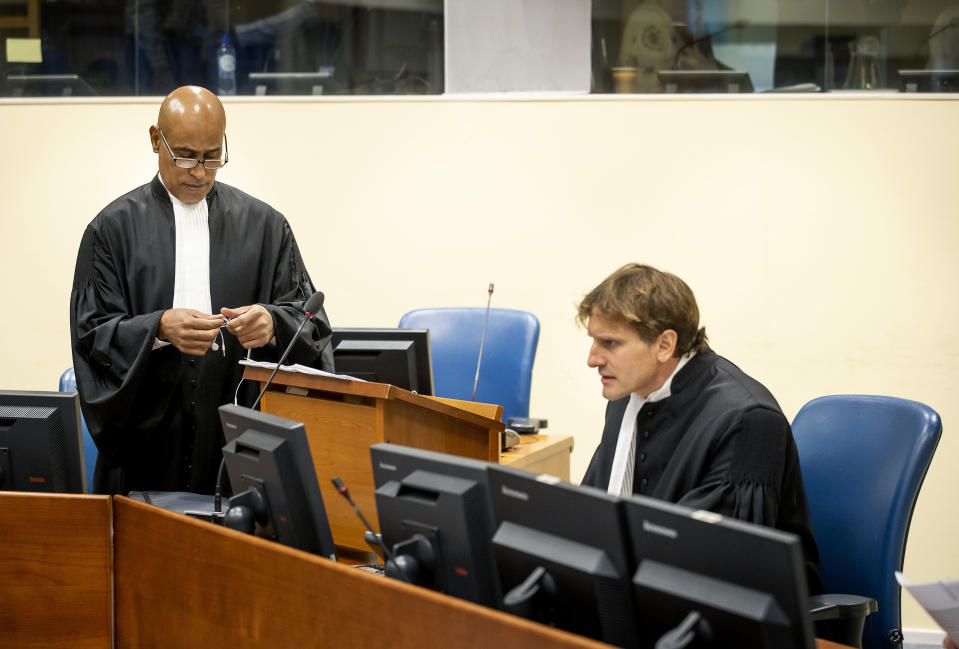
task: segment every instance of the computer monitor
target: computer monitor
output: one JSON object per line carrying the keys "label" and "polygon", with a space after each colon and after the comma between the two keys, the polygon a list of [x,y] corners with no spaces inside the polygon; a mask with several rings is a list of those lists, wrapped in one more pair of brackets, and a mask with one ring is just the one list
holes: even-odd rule
{"label": "computer monitor", "polygon": [[0,490],[42,492],[84,493],[86,482],[79,397],[75,392],[0,391]]}
{"label": "computer monitor", "polygon": [[251,409],[230,404],[218,408],[227,444],[223,448],[224,462],[234,494],[224,517],[224,525],[336,560],[336,551],[303,424]]}
{"label": "computer monitor", "polygon": [[66,97],[75,96],[95,96],[99,94],[83,78],[76,74],[7,74],[6,83],[10,93],[13,97],[60,96]]}
{"label": "computer monitor", "polygon": [[959,69],[899,69],[900,92],[959,92]]}
{"label": "computer monitor", "polygon": [[251,72],[248,76],[254,95],[316,95],[331,94],[330,89],[334,84],[332,70],[321,70],[316,72]]}
{"label": "computer monitor", "polygon": [[754,88],[748,73],[743,71],[729,70],[658,70],[658,76],[664,87],[665,93],[753,93]]}
{"label": "computer monitor", "polygon": [[813,649],[814,635],[808,611],[807,588],[800,540],[796,535],[640,496],[624,501],[626,521],[636,562],[636,570],[632,578],[640,630],[640,646],[652,647],[658,639],[685,622],[688,628],[673,635],[696,634],[692,646],[715,647],[753,647],[757,649]]}
{"label": "computer monitor", "polygon": [[389,384],[427,396],[433,396],[433,378],[428,329],[380,328],[334,328],[331,336],[336,372],[365,380]]}
{"label": "computer monitor", "polygon": [[490,547],[493,530],[492,513],[487,482],[487,462],[386,443],[371,446],[376,503],[383,543],[393,556],[387,560],[385,571],[388,576],[419,585],[480,604],[495,607],[499,604],[499,589]]}
{"label": "computer monitor", "polygon": [[637,633],[630,581],[632,563],[622,515],[622,501],[597,489],[576,486],[549,476],[539,476],[515,469],[491,465],[488,472],[496,531],[493,537],[493,551],[504,596],[503,609],[518,615],[622,647],[635,647]]}

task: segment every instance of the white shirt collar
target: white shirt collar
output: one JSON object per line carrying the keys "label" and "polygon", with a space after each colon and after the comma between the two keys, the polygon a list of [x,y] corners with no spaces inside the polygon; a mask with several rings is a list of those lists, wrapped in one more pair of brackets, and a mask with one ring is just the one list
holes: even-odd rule
{"label": "white shirt collar", "polygon": [[644,400],[640,395],[633,393],[634,396],[642,400],[642,403],[659,401],[671,396],[671,382],[678,372],[687,364],[689,360],[695,356],[696,351],[691,351],[681,357],[677,365],[661,387],[653,391]]}

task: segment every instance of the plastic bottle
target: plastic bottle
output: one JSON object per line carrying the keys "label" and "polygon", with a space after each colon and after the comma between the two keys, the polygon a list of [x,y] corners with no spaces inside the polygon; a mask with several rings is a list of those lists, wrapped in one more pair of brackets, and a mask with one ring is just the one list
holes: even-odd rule
{"label": "plastic bottle", "polygon": [[216,52],[217,70],[217,94],[222,95],[236,95],[236,53],[235,49],[229,41],[228,35],[224,34]]}

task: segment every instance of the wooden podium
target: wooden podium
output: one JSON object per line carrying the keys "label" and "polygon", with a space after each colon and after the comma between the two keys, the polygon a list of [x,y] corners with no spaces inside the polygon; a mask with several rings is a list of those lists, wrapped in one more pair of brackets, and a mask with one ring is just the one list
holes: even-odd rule
{"label": "wooden podium", "polygon": [[[370,553],[370,547],[364,540],[364,527],[348,503],[333,488],[331,479],[338,475],[349,489],[356,504],[371,522],[376,525],[375,491],[369,449],[372,444],[387,442],[493,462],[500,461],[500,434],[506,427],[499,419],[502,407],[485,404],[466,404],[472,411],[457,406],[463,402],[422,396],[390,385],[279,371],[260,403],[263,411],[304,424],[334,540],[339,547]],[[263,382],[269,378],[270,370],[247,366],[243,378]]]}

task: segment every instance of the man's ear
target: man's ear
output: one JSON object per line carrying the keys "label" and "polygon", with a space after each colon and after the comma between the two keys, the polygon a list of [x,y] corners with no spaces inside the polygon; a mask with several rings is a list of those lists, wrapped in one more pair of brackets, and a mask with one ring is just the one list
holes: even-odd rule
{"label": "man's ear", "polygon": [[160,140],[159,136],[159,132],[156,126],[150,126],[149,133],[152,147],[154,153],[159,153]]}
{"label": "man's ear", "polygon": [[675,353],[678,340],[678,335],[673,329],[667,329],[660,334],[657,340],[656,346],[657,358],[661,363],[668,361]]}

